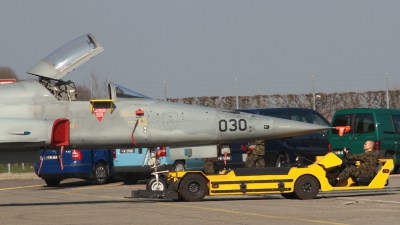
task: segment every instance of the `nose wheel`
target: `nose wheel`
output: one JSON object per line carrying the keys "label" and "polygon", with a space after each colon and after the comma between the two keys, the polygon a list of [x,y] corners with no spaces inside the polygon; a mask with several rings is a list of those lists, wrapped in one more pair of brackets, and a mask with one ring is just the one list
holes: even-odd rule
{"label": "nose wheel", "polygon": [[152,177],[148,182],[146,186],[146,190],[159,191],[163,191],[165,190],[167,185],[165,179],[162,177],[158,177],[158,180],[156,177]]}
{"label": "nose wheel", "polygon": [[146,186],[146,190],[157,191],[163,191],[167,189],[167,183],[165,178],[165,174],[169,172],[167,171],[156,171],[152,173],[153,177],[148,181]]}

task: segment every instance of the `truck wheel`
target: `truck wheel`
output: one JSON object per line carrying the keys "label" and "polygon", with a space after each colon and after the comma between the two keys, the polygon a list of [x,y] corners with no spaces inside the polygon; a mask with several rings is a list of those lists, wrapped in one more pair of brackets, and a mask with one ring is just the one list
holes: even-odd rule
{"label": "truck wheel", "polygon": [[92,184],[98,185],[103,184],[105,183],[108,176],[107,168],[103,163],[99,163],[95,166],[94,173],[94,180],[91,181]]}
{"label": "truck wheel", "polygon": [[60,179],[45,179],[45,183],[46,183],[48,187],[55,187],[59,185],[61,181]]}
{"label": "truck wheel", "polygon": [[287,199],[297,199],[298,197],[296,193],[294,192],[290,193],[281,193],[282,196]]}
{"label": "truck wheel", "polygon": [[207,182],[204,177],[198,174],[189,174],[183,178],[179,186],[179,191],[181,196],[186,200],[190,202],[201,201],[205,196],[208,192]]}
{"label": "truck wheel", "polygon": [[162,191],[166,189],[166,182],[164,178],[163,177],[159,177],[158,180],[158,182],[156,182],[156,177],[152,177],[148,182],[146,186],[146,190],[158,191]]}
{"label": "truck wheel", "polygon": [[174,170],[172,171],[184,171],[186,170],[185,165],[186,164],[182,161],[176,161],[174,164],[172,169]]}
{"label": "truck wheel", "polygon": [[312,199],[316,197],[319,191],[319,184],[318,180],[314,177],[310,175],[304,175],[297,179],[295,183],[294,189],[294,193],[301,199],[305,200],[310,199]]}
{"label": "truck wheel", "polygon": [[133,174],[131,173],[127,173],[129,174],[126,174],[124,179],[123,182],[126,185],[132,185],[137,183],[138,181],[138,179],[135,179]]}

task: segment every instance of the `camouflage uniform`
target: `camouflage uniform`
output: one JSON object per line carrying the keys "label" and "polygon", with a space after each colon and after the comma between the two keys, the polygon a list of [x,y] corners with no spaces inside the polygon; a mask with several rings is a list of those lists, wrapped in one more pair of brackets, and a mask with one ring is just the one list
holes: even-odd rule
{"label": "camouflage uniform", "polygon": [[220,145],[217,145],[217,157],[208,158],[204,158],[203,161],[204,161],[204,165],[205,173],[208,174],[214,174],[215,172],[216,165],[218,160],[218,155],[220,154],[221,150]]}
{"label": "camouflage uniform", "polygon": [[256,143],[255,149],[251,151],[247,151],[246,166],[246,168],[264,168],[265,166],[265,158],[264,160],[265,152],[265,147],[264,140],[257,140]]}
{"label": "camouflage uniform", "polygon": [[368,151],[366,152],[361,154],[357,154],[351,155],[353,154],[347,153],[347,155],[348,159],[356,161],[360,161],[360,166],[358,167],[351,165],[350,167],[346,167],[338,176],[338,177],[340,181],[344,181],[348,179],[350,177],[354,178],[361,177],[373,178],[378,161],[375,151]]}

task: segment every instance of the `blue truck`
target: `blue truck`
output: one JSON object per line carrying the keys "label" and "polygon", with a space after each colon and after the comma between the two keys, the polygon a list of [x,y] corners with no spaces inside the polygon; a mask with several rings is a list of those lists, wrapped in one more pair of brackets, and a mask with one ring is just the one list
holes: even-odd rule
{"label": "blue truck", "polygon": [[[132,149],[116,149],[114,155],[114,170],[118,177],[124,178],[123,179],[124,184],[135,184],[138,180],[147,179],[151,177],[151,173],[155,170],[149,166],[150,155],[152,154],[151,150],[146,148],[134,148]],[[159,162],[160,166],[156,169],[159,171],[167,170],[172,171],[199,170],[201,171],[204,170],[204,161],[199,157],[195,158],[196,156],[191,157],[189,151],[186,151],[186,156],[184,152],[181,158],[175,159],[171,159],[170,147],[166,147],[165,151],[159,155]],[[190,147],[192,149],[198,147]],[[183,147],[182,151],[186,150]],[[144,160],[148,157],[147,161]]]}
{"label": "blue truck", "polygon": [[40,151],[40,157],[44,157],[40,173],[38,173],[40,165],[40,161],[34,163],[35,173],[46,182],[47,186],[54,187],[59,185],[62,180],[70,178],[78,178],[88,180],[90,180],[92,184],[103,184],[113,179],[114,175],[113,156],[113,150],[109,149],[86,149],[82,150],[76,149],[71,150],[64,150],[62,159],[63,167],[61,170],[59,158],[60,150],[46,150],[43,156],[43,150]]}

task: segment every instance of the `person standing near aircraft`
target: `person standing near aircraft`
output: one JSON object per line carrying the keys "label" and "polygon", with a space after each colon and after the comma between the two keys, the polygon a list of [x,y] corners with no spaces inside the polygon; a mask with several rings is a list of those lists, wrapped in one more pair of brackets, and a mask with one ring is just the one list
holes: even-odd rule
{"label": "person standing near aircraft", "polygon": [[203,159],[204,163],[204,167],[206,175],[207,174],[214,174],[215,172],[216,165],[218,160],[218,157],[221,151],[221,146],[219,143],[217,146],[217,157],[205,158]]}
{"label": "person standing near aircraft", "polygon": [[360,177],[373,178],[378,161],[376,154],[373,150],[374,150],[374,141],[369,140],[364,143],[364,153],[360,154],[350,154],[346,148],[344,148],[344,152],[346,153],[349,160],[356,161],[360,161],[360,166],[358,167],[354,165],[350,165],[350,167],[346,167],[337,177],[333,179],[329,179],[329,183],[334,186],[339,182],[346,181],[350,177],[355,178]]}
{"label": "person standing near aircraft", "polygon": [[265,152],[265,145],[264,140],[257,140],[255,143],[255,145],[250,145],[247,149],[246,168],[264,168],[265,166],[265,158],[264,160]]}

